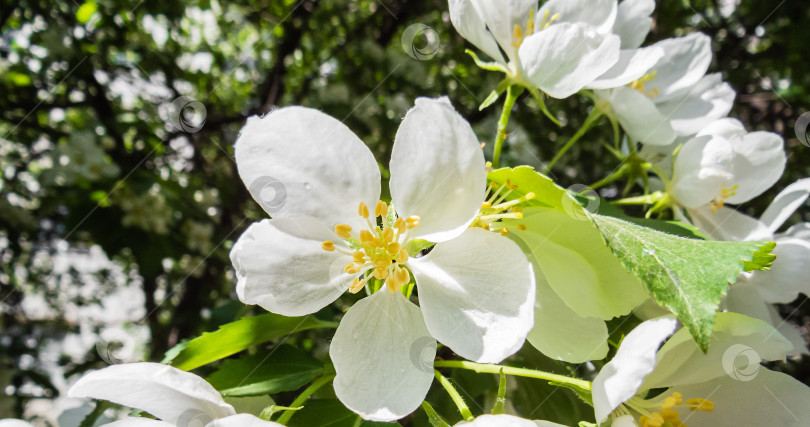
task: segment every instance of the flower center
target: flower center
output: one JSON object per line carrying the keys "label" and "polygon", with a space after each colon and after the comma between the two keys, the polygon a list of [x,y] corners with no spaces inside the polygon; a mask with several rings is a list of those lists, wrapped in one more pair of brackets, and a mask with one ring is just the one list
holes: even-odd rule
{"label": "flower center", "polygon": [[[399,292],[402,286],[410,282],[410,272],[402,265],[410,258],[404,247],[408,240],[410,231],[418,226],[420,221],[419,216],[411,216],[406,219],[398,217],[392,209],[389,213],[389,206],[384,201],[378,201],[375,207],[373,221],[366,203],[361,202],[358,207],[358,215],[364,219],[369,228],[355,231],[348,224],[339,224],[334,227],[334,232],[347,243],[351,251],[335,246],[334,241],[323,241],[322,249],[329,252],[338,251],[351,256],[353,260],[345,266],[343,272],[350,274],[365,273],[363,278],[358,277],[354,279],[349,288],[349,292],[357,293],[364,287],[368,279],[369,274],[379,280],[384,280],[389,292]],[[376,225],[378,216],[381,220],[380,225]]]}
{"label": "flower center", "polygon": [[713,213],[717,213],[719,209],[723,208],[725,204],[725,200],[735,195],[736,195],[736,191],[739,187],[737,184],[732,187],[728,188],[722,188],[719,196],[715,197],[712,201],[710,207]]}
{"label": "flower center", "polygon": [[[502,226],[497,223],[503,219],[521,219],[523,216],[521,209],[517,204],[533,199],[535,194],[530,192],[519,198],[508,201],[504,201],[517,187],[508,180],[500,186],[494,182],[490,182],[485,199],[471,227],[478,227],[487,230],[496,231],[505,236],[509,233],[508,227]],[[519,224],[519,228],[525,229],[525,225]]]}
{"label": "flower center", "polygon": [[647,73],[636,81],[630,83],[628,86],[642,93],[651,98],[656,98],[660,93],[660,89],[656,87],[651,90],[646,90],[643,85],[654,80],[657,74],[657,70]]}
{"label": "flower center", "polygon": [[635,397],[626,402],[623,406],[616,410],[617,415],[625,415],[629,413],[627,407],[643,415],[639,419],[639,427],[686,427],[688,426],[679,419],[679,413],[673,409],[680,407],[685,407],[692,411],[713,412],[715,403],[707,399],[699,398],[694,398],[684,401],[682,394],[678,392],[674,392],[668,397],[645,400],[639,397]]}
{"label": "flower center", "polygon": [[535,27],[535,21],[534,10],[530,9],[528,19],[525,28],[525,32],[520,25],[515,24],[513,32],[513,40],[511,44],[514,48],[519,48],[525,39],[536,32],[547,28],[560,17],[559,14],[555,14],[549,18],[550,11],[546,11],[542,20],[539,26]]}

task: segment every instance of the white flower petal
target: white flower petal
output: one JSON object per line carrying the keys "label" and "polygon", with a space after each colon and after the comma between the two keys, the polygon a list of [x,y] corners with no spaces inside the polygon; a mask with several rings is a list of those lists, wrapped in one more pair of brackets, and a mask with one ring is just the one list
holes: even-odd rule
{"label": "white flower petal", "polygon": [[539,267],[534,267],[537,291],[534,309],[534,315],[535,323],[527,338],[530,343],[547,357],[571,363],[581,363],[592,360],[603,359],[608,353],[608,332],[606,324],[603,320],[590,317],[586,318],[581,317],[568,307],[552,289],[548,284]]}
{"label": "white flower petal", "polygon": [[433,378],[433,365],[437,344],[428,331],[419,308],[405,299],[401,293],[390,293],[385,287],[373,295],[357,302],[344,316],[331,342],[330,353],[337,375],[334,381],[335,393],[344,405],[367,420],[382,421],[391,421],[404,417],[418,408],[428,392]]}
{"label": "white flower petal", "polygon": [[783,235],[790,237],[798,238],[803,240],[810,241],[810,223],[802,223],[796,224],[790,227]]}
{"label": "white flower petal", "polygon": [[769,132],[752,132],[745,135],[741,142],[736,142],[733,146],[735,152],[734,165],[734,183],[738,186],[735,194],[725,200],[729,203],[738,204],[746,202],[761,194],[777,182],[784,171],[787,159],[784,149],[783,139],[777,134]]}
{"label": "white flower petal", "polygon": [[804,204],[810,194],[810,178],[806,178],[797,181],[787,187],[777,195],[762,215],[760,219],[769,229],[772,232],[776,232],[795,211]]}
{"label": "white flower petal", "polygon": [[461,36],[483,51],[493,59],[498,62],[504,64],[506,63],[496,41],[487,29],[486,24],[481,14],[477,8],[476,0],[449,0],[449,4],[450,18],[453,25]]}
{"label": "white flower petal", "polygon": [[[249,414],[241,414],[215,420],[204,427],[280,427],[284,427],[280,424],[275,422],[261,420],[261,419]],[[177,427],[183,427],[182,425]]]}
{"label": "white flower petal", "polygon": [[722,189],[732,187],[732,166],[735,159],[733,146],[729,141],[721,137],[700,136],[690,140],[683,145],[675,160],[675,168],[671,185],[670,192],[677,200],[679,204],[687,208],[695,208],[703,206],[709,203],[721,194]]}
{"label": "white flower petal", "polygon": [[235,157],[240,176],[254,198],[272,217],[312,216],[323,220],[330,227],[341,222],[354,226],[364,224],[356,213],[360,201],[374,207],[380,195],[380,171],[374,156],[358,137],[336,119],[315,109],[294,106],[276,109],[262,118],[251,117],[241,131],[235,145]]}
{"label": "white flower petal", "polygon": [[771,240],[773,236],[761,221],[728,207],[723,207],[712,210],[711,205],[704,205],[699,207],[688,210],[691,221],[703,234],[712,239],[726,241]]}
{"label": "white flower petal", "polygon": [[486,188],[485,160],[479,142],[468,122],[455,111],[447,98],[431,99],[418,97],[415,107],[408,112],[397,133],[390,164],[391,175],[390,188],[394,205],[400,217],[420,216],[420,225],[412,232],[412,236],[434,242],[449,240],[461,234],[472,222],[484,200]]}
{"label": "white flower petal", "polygon": [[675,140],[676,135],[668,119],[660,113],[652,99],[638,91],[628,87],[618,87],[606,94],[612,110],[622,127],[633,140],[647,144],[665,146],[670,144]]}
{"label": "white flower petal", "polygon": [[528,80],[552,97],[560,99],[573,95],[609,70],[619,59],[619,37],[612,34],[603,35],[584,25],[573,23],[560,23],[538,32],[527,38],[520,47],[519,52],[521,63]]}
{"label": "white flower petal", "polygon": [[419,298],[426,324],[432,336],[466,359],[484,363],[497,363],[519,350],[533,325],[533,308],[535,297],[535,285],[531,266],[517,244],[497,234],[477,228],[470,228],[456,239],[436,245],[425,257],[410,260],[408,264],[416,280]]}
{"label": "white flower petal", "polygon": [[717,379],[703,383],[673,388],[671,392],[681,392],[684,398],[704,398],[714,402],[714,412],[691,412],[686,408],[677,408],[682,420],[689,419],[685,422],[691,427],[744,426],[781,426],[802,427],[810,425],[810,412],[807,407],[810,400],[810,388],[806,385],[786,374],[772,371],[762,368],[751,381],[741,381],[725,375]]}
{"label": "white flower petal", "polygon": [[230,257],[238,278],[237,293],[241,301],[247,304],[257,304],[271,312],[288,316],[298,316],[313,313],[328,305],[346,291],[355,276],[343,272],[344,267],[351,262],[351,257],[337,251],[329,252],[322,249],[322,242],[327,240],[334,241],[336,246],[346,246],[322,221],[309,217],[265,220],[252,224],[240,237],[231,251]]}
{"label": "white flower petal", "polygon": [[2,419],[4,420],[0,420],[0,427],[34,427],[33,425],[25,421],[17,419]]}
{"label": "white flower petal", "polygon": [[562,425],[545,421],[532,421],[507,414],[491,415],[486,414],[475,418],[475,420],[468,422],[461,421],[454,426],[479,427],[560,427],[564,427]]}
{"label": "white flower petal", "polygon": [[520,26],[523,31],[525,31],[531,12],[537,10],[537,0],[474,0],[477,5],[481,16],[486,23],[488,28],[492,35],[506,53],[510,60],[514,60],[517,56],[517,51],[513,44],[514,25]]}
{"label": "white flower petal", "polygon": [[619,5],[615,22],[613,28],[613,32],[621,37],[621,48],[628,49],[638,48],[645,40],[651,28],[653,19],[650,16],[653,12],[655,8],[655,0],[623,0]]}
{"label": "white flower petal", "polygon": [[643,389],[674,386],[698,383],[733,374],[734,361],[741,356],[755,355],[756,359],[752,363],[758,365],[760,359],[764,361],[783,360],[792,345],[768,323],[762,320],[735,313],[724,312],[717,314],[708,353],[704,354],[693,340],[687,328],[682,328],[663,346],[658,353],[656,370],[644,380]]}
{"label": "white flower petal", "polygon": [[618,417],[613,420],[610,427],[638,427],[632,415],[623,415],[625,416]]}
{"label": "white flower petal", "polygon": [[593,89],[607,89],[614,88],[626,85],[644,76],[646,72],[662,58],[663,54],[663,50],[657,47],[652,46],[644,48],[621,50],[619,58],[614,66],[596,80],[586,87]]}
{"label": "white flower petal", "polygon": [[[104,424],[100,427],[177,427],[176,425],[168,422],[144,418],[132,417],[110,423]],[[7,426],[0,422],[0,427],[24,427],[22,426]]]}
{"label": "white flower petal", "polygon": [[638,326],[625,337],[613,359],[604,366],[593,382],[592,389],[593,401],[596,419],[598,423],[604,422],[608,415],[621,404],[635,396],[646,376],[653,372],[656,365],[656,353],[661,343],[674,332],[678,322],[674,318],[665,317],[646,321]]}
{"label": "white flower petal", "polygon": [[670,119],[673,128],[679,136],[690,136],[699,132],[713,121],[727,115],[731,110],[736,93],[730,85],[722,81],[721,75],[718,73],[705,76],[682,97],[663,102],[657,104],[660,112]]}
{"label": "white flower petal", "polygon": [[772,303],[788,303],[796,299],[799,293],[810,295],[810,261],[810,241],[786,237],[781,237],[776,240],[777,246],[772,252],[777,258],[769,271],[755,271],[744,280],[750,284],[756,286],[765,301]]}
{"label": "white flower petal", "polygon": [[727,296],[724,301],[724,308],[728,311],[741,314],[763,320],[775,328],[785,338],[792,344],[793,348],[785,354],[789,357],[798,356],[802,354],[810,354],[807,344],[798,328],[781,317],[774,305],[765,302],[755,286],[740,278],[739,282],[729,288]]}
{"label": "white flower petal", "polygon": [[142,362],[129,364],[114,365],[86,374],[69,389],[68,396],[75,398],[86,397],[105,400],[121,405],[142,410],[164,421],[175,424],[185,419],[193,419],[199,417],[219,418],[235,414],[233,407],[225,402],[217,391],[203,379],[193,374],[166,365],[155,363]]}
{"label": "white flower petal", "polygon": [[733,140],[742,139],[747,133],[744,124],[737,119],[727,117],[718,119],[704,127],[696,136],[704,136],[721,137],[728,140]]}
{"label": "white flower petal", "polygon": [[704,76],[712,60],[711,37],[701,33],[693,33],[686,36],[667,39],[654,44],[664,50],[664,56],[652,70],[656,72],[656,78],[644,86],[648,91],[657,88],[661,91],[655,99],[656,104],[681,97]]}
{"label": "white flower petal", "polygon": [[549,18],[555,15],[559,14],[558,22],[568,22],[585,24],[594,28],[599,32],[605,34],[611,32],[616,18],[618,6],[616,0],[548,0],[537,13],[535,27],[538,29],[547,13]]}

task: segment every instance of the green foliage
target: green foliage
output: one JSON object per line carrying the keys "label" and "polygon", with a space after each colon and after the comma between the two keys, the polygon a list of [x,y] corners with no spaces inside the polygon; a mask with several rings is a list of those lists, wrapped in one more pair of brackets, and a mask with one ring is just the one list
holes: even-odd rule
{"label": "green foliage", "polygon": [[658,304],[669,309],[679,317],[704,352],[708,350],[715,314],[722,298],[726,293],[729,284],[735,283],[740,272],[766,269],[776,257],[770,254],[776,244],[763,242],[725,242],[688,239],[642,227],[616,218],[593,215],[594,221],[605,236],[609,246],[626,267],[642,280]]}

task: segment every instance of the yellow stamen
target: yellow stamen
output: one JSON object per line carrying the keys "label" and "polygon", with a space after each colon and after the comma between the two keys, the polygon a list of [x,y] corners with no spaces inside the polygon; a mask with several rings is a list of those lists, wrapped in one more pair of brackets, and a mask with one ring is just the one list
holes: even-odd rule
{"label": "yellow stamen", "polygon": [[364,218],[369,218],[369,212],[368,207],[364,202],[360,202],[358,209],[358,215]]}
{"label": "yellow stamen", "polygon": [[699,398],[694,398],[686,401],[686,405],[690,407],[690,411],[695,411],[712,412],[714,409],[714,403],[710,400]]}
{"label": "yellow stamen", "polygon": [[378,267],[373,270],[373,276],[378,279],[381,280],[385,279],[388,275],[388,271],[386,268]]}
{"label": "yellow stamen", "polygon": [[393,226],[397,231],[399,234],[403,234],[406,230],[407,229],[406,222],[403,218],[397,218],[394,223]]}
{"label": "yellow stamen", "polygon": [[390,254],[398,254],[401,248],[399,243],[395,242],[393,242],[388,244],[387,248],[387,252]]}
{"label": "yellow stamen", "polygon": [[383,231],[382,233],[382,237],[385,242],[389,242],[393,240],[394,234],[394,230],[386,227]]}
{"label": "yellow stamen", "polygon": [[406,226],[408,230],[416,228],[419,225],[420,221],[420,217],[418,216],[411,216],[406,219]]}
{"label": "yellow stamen", "polygon": [[335,226],[334,230],[337,235],[344,239],[349,239],[351,238],[350,231],[352,231],[352,227],[346,224],[339,224]]}
{"label": "yellow stamen", "polygon": [[373,242],[375,238],[370,231],[366,230],[361,230],[360,233],[360,238],[361,242],[365,243],[369,243]]}
{"label": "yellow stamen", "polygon": [[331,252],[335,251],[334,241],[324,241],[322,244],[322,249],[326,251]]}
{"label": "yellow stamen", "polygon": [[406,250],[405,249],[401,249],[399,253],[399,257],[397,258],[397,262],[401,264],[406,263],[409,258],[409,256]]}
{"label": "yellow stamen", "polygon": [[353,255],[353,261],[356,263],[361,264],[365,262],[365,252],[361,251],[355,251]]}
{"label": "yellow stamen", "polygon": [[352,282],[348,290],[349,290],[350,293],[355,294],[359,292],[365,285],[366,279],[355,278]]}
{"label": "yellow stamen", "polygon": [[524,224],[518,224],[517,226],[518,230],[522,231],[526,231],[527,230],[527,226]]}
{"label": "yellow stamen", "polygon": [[381,218],[387,217],[388,213],[388,206],[385,202],[381,200],[377,202],[375,209],[375,216],[378,217],[383,217]]}
{"label": "yellow stamen", "polygon": [[504,227],[500,230],[500,234],[503,236],[507,236],[509,233],[509,232],[508,228]]}

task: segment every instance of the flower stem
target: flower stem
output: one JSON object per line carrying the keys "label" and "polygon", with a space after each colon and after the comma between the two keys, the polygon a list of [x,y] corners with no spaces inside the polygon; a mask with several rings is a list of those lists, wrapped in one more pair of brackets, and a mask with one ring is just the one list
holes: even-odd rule
{"label": "flower stem", "polygon": [[597,123],[599,118],[601,118],[602,114],[601,110],[594,108],[588,116],[580,128],[571,139],[568,140],[564,146],[560,149],[552,160],[547,165],[544,173],[548,174],[553,167],[572,146],[590,129]]}
{"label": "flower stem", "polygon": [[518,97],[523,91],[523,89],[513,90],[513,86],[510,85],[507,89],[506,100],[505,98],[503,109],[499,120],[496,138],[494,145],[493,158],[493,167],[498,169],[502,146],[507,136],[506,129],[514,105]]}
{"label": "flower stem", "polygon": [[439,371],[434,369],[434,374],[436,378],[449,394],[451,398],[458,408],[460,413],[465,420],[466,421],[471,421],[475,419],[470,410],[459,393],[446,377],[443,376]]}
{"label": "flower stem", "polygon": [[592,384],[588,381],[531,369],[519,368],[505,366],[493,364],[483,364],[466,361],[452,361],[438,360],[434,362],[434,367],[457,368],[471,370],[480,373],[500,374],[501,370],[504,374],[546,380],[555,383],[563,384],[575,387],[590,392]]}
{"label": "flower stem", "polygon": [[[295,408],[300,407],[309,397],[322,387],[330,382],[335,378],[335,373],[323,375],[323,376],[316,380],[299,395],[288,407]],[[287,410],[280,416],[276,422],[280,424],[285,425],[297,411],[291,408],[291,410]]]}

